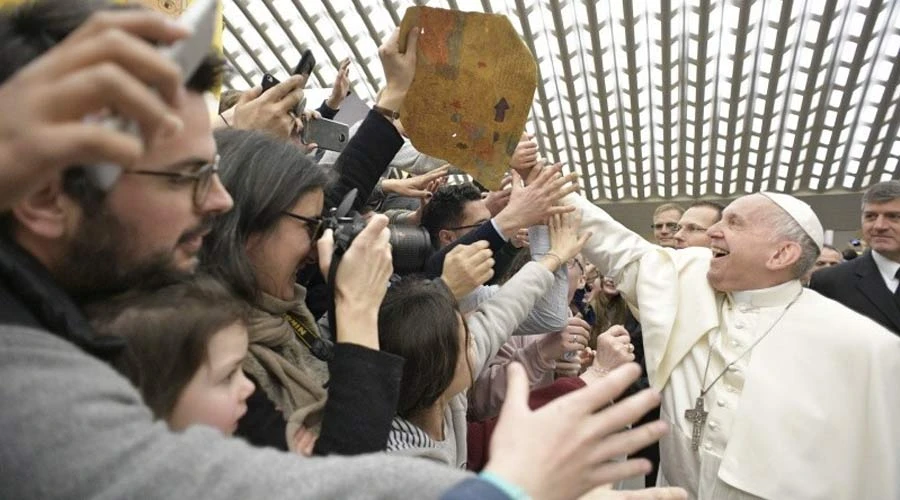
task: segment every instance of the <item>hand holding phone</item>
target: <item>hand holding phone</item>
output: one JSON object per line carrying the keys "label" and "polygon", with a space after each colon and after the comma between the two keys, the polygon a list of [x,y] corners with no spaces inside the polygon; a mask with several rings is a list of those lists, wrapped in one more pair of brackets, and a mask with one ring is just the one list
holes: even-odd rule
{"label": "hand holding phone", "polygon": [[[281,84],[280,81],[269,73],[265,73],[262,78],[261,84],[262,92],[260,93],[264,93],[274,87]],[[300,116],[300,115],[306,107],[307,100],[304,94],[302,96],[297,104],[289,109],[288,110],[289,113],[293,113],[294,116]],[[304,84],[299,87],[302,88],[305,84],[305,78],[302,83]]]}
{"label": "hand holding phone", "polygon": [[309,77],[315,68],[316,60],[311,50],[307,49],[302,52],[301,58],[293,72],[294,75],[304,75]]}
{"label": "hand holding phone", "polygon": [[[162,54],[176,63],[181,70],[183,81],[186,82],[200,65],[211,49],[213,37],[218,0],[195,0],[179,19],[179,23],[189,29],[192,33],[189,37],[181,40],[170,46],[159,49]],[[86,167],[87,175],[97,187],[107,191],[115,184],[121,174],[122,169],[120,165],[109,163],[103,163]],[[134,120],[114,115],[98,118],[87,117],[86,121],[99,121],[102,126],[129,133],[136,136],[140,134],[140,128]]]}
{"label": "hand holding phone", "polygon": [[[184,123],[171,110],[182,83],[174,65],[157,54],[144,58],[145,46],[137,43],[115,46],[105,41],[120,40],[122,36],[144,39],[160,43],[171,43],[189,35],[187,31],[169,22],[157,13],[131,10],[95,13],[69,35],[64,43],[57,44],[16,71],[0,87],[0,146],[0,198],[0,208],[8,208],[71,165],[90,165],[100,162],[131,164],[142,155],[145,138],[176,135]],[[143,136],[137,137],[98,127],[97,110],[121,109],[139,121]],[[111,62],[123,71],[106,72],[99,69]],[[72,81],[94,80],[95,85],[71,85]],[[158,99],[150,88],[151,83],[158,87]],[[120,88],[122,92],[108,92],[108,88]],[[52,138],[52,145],[48,145],[47,138]]]}
{"label": "hand holding phone", "polygon": [[306,122],[301,135],[302,141],[307,144],[315,143],[320,148],[338,152],[342,152],[349,140],[349,129],[348,125],[337,121],[321,118],[317,118]]}

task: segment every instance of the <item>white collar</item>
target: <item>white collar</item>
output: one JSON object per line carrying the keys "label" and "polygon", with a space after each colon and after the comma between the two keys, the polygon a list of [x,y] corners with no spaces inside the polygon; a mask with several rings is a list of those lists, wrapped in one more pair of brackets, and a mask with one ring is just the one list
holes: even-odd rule
{"label": "white collar", "polygon": [[873,249],[871,252],[873,259],[882,275],[895,279],[895,275],[898,269],[900,269],[900,263],[889,259]]}
{"label": "white collar", "polygon": [[786,305],[792,301],[802,289],[802,285],[799,280],[793,280],[771,287],[761,289],[742,291],[735,291],[727,294],[728,298],[733,304],[754,307],[767,307],[782,306]]}

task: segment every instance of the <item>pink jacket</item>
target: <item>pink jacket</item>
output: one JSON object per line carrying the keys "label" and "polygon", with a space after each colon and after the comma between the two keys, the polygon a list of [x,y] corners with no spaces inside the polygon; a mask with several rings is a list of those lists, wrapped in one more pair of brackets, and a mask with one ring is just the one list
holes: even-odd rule
{"label": "pink jacket", "polygon": [[539,350],[540,340],[550,334],[514,336],[504,343],[497,354],[489,361],[476,379],[468,394],[469,400],[468,410],[470,419],[483,420],[497,415],[505,397],[506,387],[506,365],[513,361],[521,363],[526,370],[532,390],[552,384],[554,380],[555,360],[547,361],[541,356]]}

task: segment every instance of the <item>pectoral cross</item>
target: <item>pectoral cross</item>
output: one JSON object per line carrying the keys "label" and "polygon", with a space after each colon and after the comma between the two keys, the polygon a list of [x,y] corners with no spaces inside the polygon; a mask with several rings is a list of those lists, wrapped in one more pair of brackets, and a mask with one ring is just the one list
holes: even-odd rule
{"label": "pectoral cross", "polygon": [[685,410],[685,417],[689,422],[693,424],[691,446],[694,451],[699,450],[700,443],[702,434],[702,430],[707,418],[708,412],[704,410],[704,406],[703,397],[701,396],[696,399],[695,407],[692,409]]}

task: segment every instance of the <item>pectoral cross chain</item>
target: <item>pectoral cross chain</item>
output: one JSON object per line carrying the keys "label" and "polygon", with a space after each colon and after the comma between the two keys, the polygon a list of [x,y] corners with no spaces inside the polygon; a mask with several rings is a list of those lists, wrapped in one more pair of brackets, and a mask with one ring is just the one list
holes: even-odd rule
{"label": "pectoral cross chain", "polygon": [[693,425],[692,434],[691,446],[694,451],[699,450],[703,427],[706,421],[708,413],[704,408],[703,396],[701,396],[696,399],[695,408],[685,410],[685,418]]}

